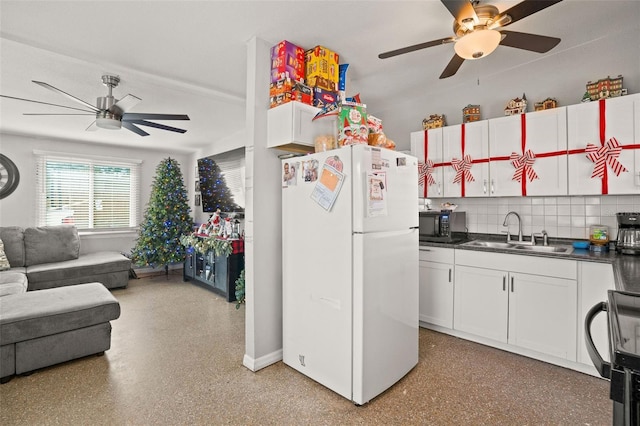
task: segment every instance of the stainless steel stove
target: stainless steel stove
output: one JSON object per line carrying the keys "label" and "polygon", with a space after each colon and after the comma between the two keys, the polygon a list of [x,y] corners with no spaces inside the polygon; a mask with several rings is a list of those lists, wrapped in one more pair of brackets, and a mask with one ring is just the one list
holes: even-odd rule
{"label": "stainless steel stove", "polygon": [[[599,303],[590,310],[585,319],[585,337],[590,358],[602,377],[610,379],[610,398],[613,402],[613,424],[629,426],[634,425],[640,425],[640,294],[609,290],[608,295],[608,301]],[[608,320],[610,362],[604,361],[593,344],[590,327],[594,317],[602,311],[606,311]]]}

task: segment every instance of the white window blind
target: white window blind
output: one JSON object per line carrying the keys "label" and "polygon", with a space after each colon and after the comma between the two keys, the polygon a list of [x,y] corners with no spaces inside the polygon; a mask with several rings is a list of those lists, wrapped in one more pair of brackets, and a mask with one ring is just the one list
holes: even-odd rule
{"label": "white window blind", "polygon": [[37,221],[40,226],[70,223],[82,230],[132,229],[138,226],[139,210],[139,185],[140,163],[120,160],[66,157],[43,153],[36,153],[36,180],[38,187],[37,212]]}

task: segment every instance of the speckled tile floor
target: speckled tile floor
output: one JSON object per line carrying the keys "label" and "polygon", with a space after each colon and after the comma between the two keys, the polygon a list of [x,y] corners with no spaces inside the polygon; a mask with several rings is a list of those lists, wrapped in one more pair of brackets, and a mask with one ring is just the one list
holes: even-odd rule
{"label": "speckled tile floor", "polygon": [[168,280],[163,276],[132,280],[128,288],[114,291],[122,306],[122,316],[113,322],[112,347],[103,357],[92,356],[41,370],[29,376],[17,377],[0,387],[0,425],[145,425],[154,424],[307,425],[611,425],[611,410],[607,381],[424,329],[420,330],[420,360],[418,366],[393,387],[361,408],[279,362],[254,374],[241,365],[244,351],[244,308],[236,310],[235,305],[204,289],[182,281],[176,272]]}

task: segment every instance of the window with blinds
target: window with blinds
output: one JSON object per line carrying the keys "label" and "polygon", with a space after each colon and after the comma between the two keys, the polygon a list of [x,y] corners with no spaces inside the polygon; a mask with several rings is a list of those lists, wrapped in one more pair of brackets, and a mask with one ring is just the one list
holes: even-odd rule
{"label": "window with blinds", "polygon": [[39,226],[65,224],[73,224],[80,230],[125,230],[137,227],[139,215],[139,184],[140,162],[128,162],[124,160],[118,160],[83,158],[73,158],[37,153],[36,179],[39,190],[37,204],[37,221]]}

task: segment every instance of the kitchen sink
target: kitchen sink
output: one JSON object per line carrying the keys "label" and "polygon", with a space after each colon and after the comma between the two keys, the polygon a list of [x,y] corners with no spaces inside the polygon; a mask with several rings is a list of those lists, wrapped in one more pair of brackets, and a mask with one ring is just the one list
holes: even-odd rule
{"label": "kitchen sink", "polygon": [[542,246],[538,245],[534,246],[521,246],[520,245],[512,247],[517,250],[538,252],[551,253],[561,253],[568,254],[573,251],[573,247],[569,246]]}
{"label": "kitchen sink", "polygon": [[480,247],[500,249],[507,249],[515,251],[524,251],[544,253],[549,253],[568,254],[573,252],[573,247],[564,245],[542,246],[544,245],[523,245],[517,242],[510,242],[512,243],[503,242],[487,241],[475,240],[462,244],[465,246]]}
{"label": "kitchen sink", "polygon": [[511,249],[515,247],[515,245],[511,243],[502,242],[484,241],[475,240],[464,244],[466,246],[473,246],[480,247],[495,248],[504,249],[508,248]]}

